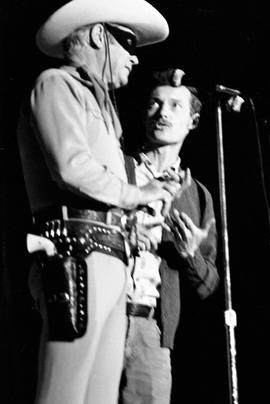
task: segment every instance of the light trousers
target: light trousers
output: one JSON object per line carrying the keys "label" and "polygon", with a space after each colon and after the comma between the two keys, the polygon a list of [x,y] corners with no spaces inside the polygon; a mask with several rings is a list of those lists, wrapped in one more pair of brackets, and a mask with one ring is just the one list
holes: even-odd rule
{"label": "light trousers", "polygon": [[[126,317],[125,313],[126,301],[126,266],[118,259],[98,252],[94,252],[86,258],[88,269],[88,326],[86,334],[72,342],[58,342],[48,341],[47,336],[46,314],[43,315],[44,322],[40,346],[39,373],[36,399],[34,404],[116,404],[118,400],[119,383],[122,369],[126,328]],[[44,305],[41,301],[41,307],[44,311]],[[32,286],[35,295],[36,288]]]}
{"label": "light trousers", "polygon": [[161,347],[161,334],[155,319],[130,316],[128,318],[128,327],[125,351],[125,357],[124,366],[120,391],[120,399],[119,404],[170,404],[172,381],[170,352],[169,348]]}

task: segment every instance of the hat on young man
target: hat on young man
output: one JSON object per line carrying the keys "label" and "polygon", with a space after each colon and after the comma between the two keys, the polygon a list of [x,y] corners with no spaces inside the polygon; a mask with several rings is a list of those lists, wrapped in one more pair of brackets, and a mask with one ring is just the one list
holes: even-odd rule
{"label": "hat on young man", "polygon": [[125,26],[131,29],[136,36],[137,42],[137,46],[143,46],[163,41],[169,35],[169,28],[166,20],[154,7],[144,0],[73,0],[68,2],[51,14],[39,29],[36,36],[36,42],[39,49],[48,56],[62,58],[62,41],[75,30],[83,26],[95,23],[104,22],[117,24]]}

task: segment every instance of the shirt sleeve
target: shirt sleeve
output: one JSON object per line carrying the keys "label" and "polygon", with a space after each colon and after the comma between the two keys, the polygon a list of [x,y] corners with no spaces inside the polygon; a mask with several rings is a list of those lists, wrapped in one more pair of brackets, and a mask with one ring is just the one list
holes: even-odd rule
{"label": "shirt sleeve", "polygon": [[140,189],[133,185],[127,184],[95,159],[88,144],[84,118],[83,99],[80,93],[72,82],[73,78],[67,79],[63,73],[45,75],[38,79],[31,96],[31,107],[38,140],[48,166],[52,179],[57,182],[60,187],[105,203],[127,209],[135,208],[138,204],[140,197]]}

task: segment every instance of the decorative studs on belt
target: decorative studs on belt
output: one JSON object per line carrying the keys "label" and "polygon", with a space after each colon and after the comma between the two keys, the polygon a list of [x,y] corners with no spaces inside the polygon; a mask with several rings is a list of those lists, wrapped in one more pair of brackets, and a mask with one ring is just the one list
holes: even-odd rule
{"label": "decorative studs on belt", "polygon": [[45,224],[44,236],[49,239],[53,241],[56,245],[58,252],[69,256],[73,253],[81,252],[85,255],[89,255],[91,251],[96,250],[103,251],[109,253],[112,251],[111,247],[99,242],[95,238],[95,234],[99,233],[105,235],[112,235],[118,233],[113,229],[107,229],[101,226],[91,225],[91,227],[86,224],[82,235],[72,236],[72,231],[68,231],[66,226],[63,221],[57,220],[48,221]]}

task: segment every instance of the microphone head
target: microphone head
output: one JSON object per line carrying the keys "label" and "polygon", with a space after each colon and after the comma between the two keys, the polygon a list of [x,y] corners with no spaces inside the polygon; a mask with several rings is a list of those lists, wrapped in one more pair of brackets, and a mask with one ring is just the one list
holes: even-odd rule
{"label": "microphone head", "polygon": [[243,98],[238,95],[234,96],[233,96],[228,99],[225,105],[227,110],[230,112],[232,111],[235,112],[241,112],[241,110],[242,106],[245,101]]}

